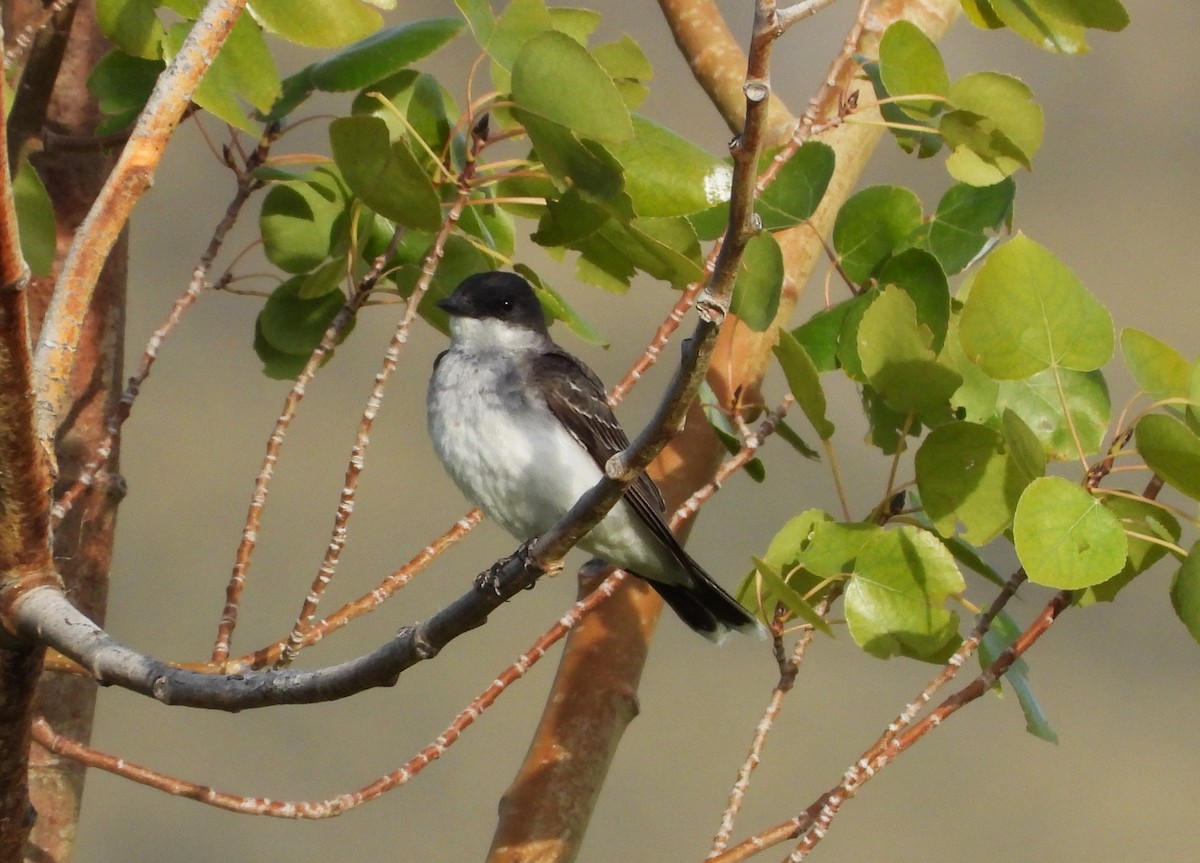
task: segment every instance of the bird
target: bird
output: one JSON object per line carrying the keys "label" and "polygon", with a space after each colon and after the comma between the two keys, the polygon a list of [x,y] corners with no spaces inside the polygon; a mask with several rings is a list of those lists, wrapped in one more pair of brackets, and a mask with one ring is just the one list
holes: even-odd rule
{"label": "bird", "polygon": [[[529,541],[547,531],[603,476],[606,462],[630,443],[608,404],[602,382],[583,362],[552,341],[538,295],[524,278],[512,272],[492,271],[471,275],[437,305],[449,315],[450,346],[436,358],[427,393],[428,429],[435,453],[461,492],[518,541]],[[664,521],[665,503],[657,486],[644,472],[628,488],[621,499],[577,545],[591,554],[648,582],[686,625],[712,641],[720,642],[731,630],[764,635],[764,626],[685,552]]]}

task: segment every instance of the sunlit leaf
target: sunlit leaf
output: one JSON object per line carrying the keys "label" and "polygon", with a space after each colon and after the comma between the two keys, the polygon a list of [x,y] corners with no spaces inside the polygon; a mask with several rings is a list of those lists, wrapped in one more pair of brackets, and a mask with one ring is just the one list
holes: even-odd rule
{"label": "sunlit leaf", "polygon": [[1116,516],[1080,486],[1060,477],[1043,477],[1033,481],[1025,490],[1016,509],[1013,527],[1013,537],[1017,554],[1031,582],[1056,589],[1077,589],[1101,583],[1119,572],[1124,565],[1127,553],[1127,538]]}
{"label": "sunlit leaf", "polygon": [[161,5],[160,0],[96,0],[95,7],[96,20],[104,36],[127,55],[153,61],[161,60],[160,46],[165,36],[165,31],[156,14],[157,7]]}
{"label": "sunlit leaf", "polygon": [[981,72],[965,76],[954,83],[948,92],[949,110],[943,114],[939,127],[947,146],[953,150],[947,161],[947,168],[955,179],[977,186],[989,186],[998,183],[1022,167],[1031,168],[1031,160],[1041,146],[1044,127],[1043,113],[1028,87],[1014,77],[992,72]]}
{"label": "sunlit leaf", "polygon": [[1043,444],[1052,459],[1071,460],[1080,456],[1076,446],[1076,438],[1085,455],[1097,452],[1107,431],[1111,416],[1111,403],[1105,379],[1101,372],[1081,372],[1049,369],[1022,381],[1001,381],[997,390],[996,411],[1011,410],[1022,419]]}
{"label": "sunlit leaf", "polygon": [[944,607],[947,598],[964,590],[965,584],[952,556],[934,535],[915,527],[904,526],[876,534],[861,548],[854,565],[854,575],[847,584],[844,599],[847,623],[852,637],[865,651],[879,658],[901,655],[924,659],[933,658],[958,638],[958,616]]}
{"label": "sunlit leaf", "polygon": [[1040,465],[1026,465],[1012,454],[1003,435],[989,427],[965,422],[954,422],[935,428],[922,444],[915,457],[917,483],[926,511],[940,534],[949,535],[955,531],[957,521],[963,523],[965,540],[981,547],[1010,526],[1021,493],[1031,481],[1041,475],[1045,465],[1044,457]]}
{"label": "sunlit leaf", "polygon": [[937,361],[931,345],[931,335],[918,324],[915,305],[907,292],[889,284],[863,314],[857,332],[858,352],[865,376],[892,408],[903,414],[919,414],[947,404],[951,396],[961,383],[961,377],[951,369]]}
{"label": "sunlit leaf", "polygon": [[[941,55],[933,41],[912,22],[902,19],[888,26],[881,40],[879,48],[879,65],[882,83],[893,98],[927,94],[944,96],[949,86],[949,80]],[[902,99],[896,107],[911,118],[920,121],[936,115],[942,108],[941,101]]]}
{"label": "sunlit leaf", "polygon": [[1023,379],[1052,366],[1088,372],[1103,365],[1112,356],[1114,336],[1111,315],[1065,266],[1046,249],[1020,234],[992,253],[976,276],[962,313],[959,334],[962,347],[968,357],[996,379]]}
{"label": "sunlit leaf", "polygon": [[637,215],[650,217],[688,215],[711,207],[728,199],[731,177],[729,166],[675,133],[640,116],[633,116],[634,137],[626,141],[610,144],[608,150],[625,171],[624,191],[629,195]]}
{"label": "sunlit leaf", "polygon": [[[1169,345],[1140,330],[1125,327],[1120,334],[1121,349],[1126,363],[1138,385],[1154,402],[1166,399],[1187,399],[1191,372],[1191,364],[1177,351]],[[1173,409],[1181,410],[1177,404]]]}
{"label": "sunlit leaf", "polygon": [[1190,498],[1200,500],[1200,438],[1182,421],[1163,414],[1148,414],[1139,421],[1136,428],[1136,440],[1138,451],[1149,467],[1170,485]]}
{"label": "sunlit leaf", "polygon": [[910,237],[909,242],[932,253],[939,261],[947,274],[957,274],[971,262],[989,240],[988,232],[1001,230],[1010,224],[1015,193],[1015,184],[1010,177],[994,185],[981,187],[963,183],[954,184],[943,196],[934,215]]}
{"label": "sunlit leaf", "polygon": [[252,14],[265,28],[289,41],[312,48],[332,48],[347,44],[376,31],[382,25],[382,18],[378,12],[358,0],[266,0],[253,0],[250,6]]}

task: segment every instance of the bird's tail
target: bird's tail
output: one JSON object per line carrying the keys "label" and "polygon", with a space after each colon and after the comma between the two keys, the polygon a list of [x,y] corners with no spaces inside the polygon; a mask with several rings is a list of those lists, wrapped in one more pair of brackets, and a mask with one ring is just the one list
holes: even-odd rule
{"label": "bird's tail", "polygon": [[685,554],[685,561],[691,580],[688,584],[668,583],[656,580],[648,580],[650,584],[685,624],[695,631],[712,641],[719,643],[733,630],[764,638],[768,631],[752,614],[718,584],[694,561]]}

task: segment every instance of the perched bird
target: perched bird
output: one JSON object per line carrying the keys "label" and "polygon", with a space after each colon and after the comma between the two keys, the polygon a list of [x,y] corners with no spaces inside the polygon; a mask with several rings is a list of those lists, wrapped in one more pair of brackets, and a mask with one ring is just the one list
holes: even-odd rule
{"label": "perched bird", "polygon": [[[608,458],[627,447],[629,442],[607,403],[603,385],[586,365],[551,341],[538,297],[524,279],[512,273],[490,272],[469,276],[451,295],[437,304],[450,315],[451,346],[436,359],[427,398],[429,432],[437,455],[462,492],[516,539],[528,540],[549,530],[602,475]],[[581,548],[648,581],[687,626],[717,642],[731,629],[762,633],[763,627],[684,551],[663,520],[664,500],[652,480],[643,473],[628,489],[619,503],[578,543]]]}

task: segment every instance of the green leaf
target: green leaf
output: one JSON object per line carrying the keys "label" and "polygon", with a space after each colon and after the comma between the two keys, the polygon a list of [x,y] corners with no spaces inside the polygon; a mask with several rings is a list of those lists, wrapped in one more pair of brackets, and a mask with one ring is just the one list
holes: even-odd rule
{"label": "green leaf", "polygon": [[[742,439],[728,414],[711,388],[707,383],[702,383],[697,396],[698,401],[709,424],[717,438],[731,455],[739,452],[743,448]],[[753,458],[742,467],[755,482],[763,482],[765,478],[765,467],[759,458]]]}
{"label": "green leaf", "polygon": [[334,243],[335,227],[346,212],[346,203],[331,175],[325,172],[313,171],[304,180],[273,184],[263,201],[259,221],[266,257],[276,266],[288,273],[306,273],[330,257]]}
{"label": "green leaf", "polygon": [[1099,584],[1119,572],[1124,565],[1128,549],[1127,538],[1116,516],[1080,486],[1060,477],[1043,477],[1033,481],[1021,496],[1014,518],[1013,535],[1017,555],[1031,582],[1056,589],[1077,589]]}
{"label": "green leaf", "polygon": [[[945,96],[949,86],[949,79],[941,56],[935,44],[914,23],[901,19],[888,27],[881,40],[879,48],[879,65],[881,80],[888,93],[894,97],[928,94]],[[941,101],[926,100],[907,100],[897,103],[898,109],[913,120],[922,121],[937,115],[942,109]]]}
{"label": "green leaf", "polygon": [[581,45],[562,33],[550,31],[534,37],[523,44],[515,59],[512,71],[512,100],[521,110],[562,126],[584,137],[607,143],[619,143],[633,138],[634,128],[621,95],[610,77]]}
{"label": "green leaf", "polygon": [[938,359],[958,372],[963,379],[963,383],[951,398],[951,406],[962,413],[960,419],[987,424],[998,415],[996,407],[1001,384],[967,358],[962,349],[958,332],[958,315],[951,319],[946,341]]}
{"label": "green leaf", "polygon": [[[511,0],[490,27],[485,38],[480,38],[480,30],[476,30],[477,38],[493,61],[492,76],[496,89],[502,91],[510,89],[511,77],[508,70],[513,68],[518,54],[527,41],[552,29],[552,20],[543,0]],[[467,17],[473,29],[482,16],[473,14]]]}
{"label": "green leaf", "polygon": [[600,13],[589,9],[577,8],[550,8],[549,12],[553,29],[570,37],[582,46],[586,47],[589,38],[600,24],[601,18]]}
{"label": "green leaf", "polygon": [[947,405],[950,397],[962,382],[961,377],[949,367],[937,362],[931,344],[931,335],[918,324],[915,305],[907,293],[900,288],[890,285],[883,289],[863,315],[857,330],[858,354],[867,379],[893,409],[903,414],[920,414]]}
{"label": "green leaf", "polygon": [[988,240],[988,231],[998,231],[1010,225],[1016,185],[1010,177],[992,186],[975,186],[964,183],[956,183],[943,195],[936,212],[909,240],[913,245],[930,251],[938,260],[947,274],[954,274],[962,271],[984,247]]}
{"label": "green leaf", "polygon": [[[1058,737],[1049,724],[1041,707],[1033,693],[1028,680],[1028,666],[1023,658],[1017,658],[1003,676],[1013,689],[1026,720],[1026,730],[1034,736],[1051,743],[1058,743]],[[981,670],[985,670],[992,665],[999,656],[1016,641],[1022,631],[1006,612],[1002,612],[993,619],[980,644],[979,655]]]}
{"label": "green leaf", "polygon": [[311,48],[333,48],[350,43],[378,30],[382,23],[382,18],[378,12],[358,0],[253,0],[251,7],[254,17],[268,30],[291,42]]}
{"label": "green leaf", "polygon": [[[1127,561],[1119,574],[1100,584],[1086,590],[1079,600],[1080,605],[1113,601],[1122,589],[1164,557],[1168,551],[1163,543],[1177,544],[1181,535],[1181,528],[1177,519],[1162,507],[1149,500],[1112,495],[1103,498],[1104,505],[1116,515],[1127,535],[1128,547]],[[1142,537],[1155,537],[1162,542],[1155,542]]]}
{"label": "green leaf", "polygon": [[814,449],[784,420],[779,420],[776,425],[774,434],[787,443],[799,454],[805,458],[820,461],[820,454]]}
{"label": "green leaf", "polygon": [[1107,431],[1111,415],[1111,403],[1103,375],[1099,372],[1081,372],[1049,369],[1023,381],[1001,381],[998,390],[996,403],[997,413],[1009,409],[1022,419],[1042,443],[1051,457],[1056,460],[1072,460],[1080,457],[1069,424],[1073,424],[1084,455],[1097,452]]}
{"label": "green leaf", "polygon": [[847,314],[854,300],[849,300],[818,312],[807,322],[790,333],[805,349],[818,372],[833,371],[838,365],[838,348]]}
{"label": "green leaf", "polygon": [[1004,22],[997,17],[989,4],[989,0],[961,0],[963,9],[967,17],[974,25],[983,29],[1000,29],[1004,27]]}
{"label": "green leaf", "polygon": [[[1191,373],[1191,365],[1174,348],[1142,331],[1130,328],[1121,330],[1120,339],[1121,349],[1126,363],[1138,385],[1155,402],[1168,399],[1184,399],[1188,397]],[[1171,406],[1174,410],[1179,410],[1181,406]]]}
{"label": "green leaf", "polygon": [[935,353],[940,351],[945,341],[950,315],[950,300],[947,278],[938,261],[929,253],[920,249],[908,249],[890,258],[879,272],[878,280],[881,285],[893,285],[902,289],[914,303],[917,322],[928,330],[931,337],[931,347]]}
{"label": "green leaf", "polygon": [[921,203],[914,193],[905,188],[893,186],[874,186],[860,191],[844,203],[836,219],[833,231],[833,244],[846,275],[857,284],[867,284],[902,241],[918,227],[922,219]]}
{"label": "green leaf", "polygon": [[988,0],[997,17],[1018,34],[1030,42],[1046,50],[1070,55],[1086,52],[1088,47],[1084,37],[1084,26],[1077,20],[1059,17],[1051,13],[1046,0]]}
{"label": "green leaf", "polygon": [[878,104],[879,112],[901,149],[907,153],[917,152],[918,158],[928,158],[939,152],[942,146],[942,136],[930,120],[918,120],[903,110],[898,103],[890,101],[892,95],[884,84],[879,62],[864,63],[862,69],[872,84]]}
{"label": "green leaf", "polygon": [[730,308],[753,332],[765,332],[772,324],[778,311],[784,276],[784,267],[781,249],[772,234],[764,231],[753,236],[746,245],[734,287]]}
{"label": "green leaf", "polygon": [[314,86],[322,91],[341,92],[362,89],[391,75],[438,50],[461,32],[465,25],[461,19],[447,18],[435,18],[414,21],[384,29],[309,67],[307,76]]}
{"label": "green leaf", "polygon": [[707,209],[728,199],[731,177],[730,167],[675,133],[640,116],[633,116],[634,137],[626,141],[612,144],[607,148],[624,169],[625,179],[624,190],[629,195],[637,215],[645,217],[681,216]]}
{"label": "green leaf", "polygon": [[153,61],[160,60],[160,46],[164,39],[165,32],[155,13],[161,0],[97,0],[95,5],[97,22],[104,36],[127,55]]}
{"label": "green leaf", "polygon": [[835,166],[835,153],[829,145],[818,141],[806,141],[778,171],[775,179],[757,199],[756,208],[764,229],[773,231],[803,223],[814,214],[822,199],[832,177]]}
{"label": "green leaf", "polygon": [[48,276],[52,270],[56,254],[56,220],[53,204],[40,178],[26,157],[22,158],[12,179],[12,188],[16,213],[21,253],[32,274],[39,276]]}
{"label": "green leaf", "polygon": [[1115,32],[1122,30],[1129,24],[1129,15],[1119,0],[1037,0],[1038,4],[1050,14],[1061,19],[1077,22],[1085,27]]}
{"label": "green leaf", "polygon": [[[225,43],[193,94],[192,101],[227,123],[245,131],[256,132],[256,124],[251,121],[239,99],[243,99],[260,112],[268,111],[282,92],[280,79],[272,56],[265,45],[262,32],[250,16],[240,16]],[[163,46],[166,63],[172,62],[191,30],[193,22],[179,22],[169,28]]]}
{"label": "green leaf", "polygon": [[816,577],[823,579],[836,579],[852,574],[858,556],[866,545],[884,532],[876,525],[857,523],[841,523],[828,519],[824,520],[816,519],[812,525],[811,538],[797,562]]}
{"label": "green leaf", "polygon": [[951,554],[933,534],[912,526],[904,526],[891,530],[881,531],[863,546],[855,561],[854,574],[846,586],[844,601],[848,628],[856,643],[873,656],[884,658],[900,655],[921,659],[932,659],[958,638],[958,616],[944,607],[946,599],[965,590],[965,583]]}
{"label": "green leaf", "polygon": [[627,35],[623,35],[618,41],[597,46],[591,53],[596,61],[613,80],[629,109],[634,111],[642,102],[649,92],[644,82],[653,79],[653,70],[645,54],[637,43]]}
{"label": "green leaf", "polygon": [[954,422],[933,429],[914,457],[918,488],[927,513],[939,533],[947,537],[955,532],[956,523],[962,521],[964,539],[977,546],[985,545],[1009,527],[1022,492],[1031,481],[1041,475],[1045,466],[1044,457],[1040,465],[1026,465],[1011,453],[1004,436],[991,428],[967,422]]}
{"label": "green leaf", "polygon": [[119,50],[113,50],[104,56],[93,68],[88,77],[88,89],[97,99],[97,105],[106,118],[97,129],[99,135],[118,131],[131,125],[143,109],[165,65],[160,59],[148,60],[133,57]]}
{"label": "green leaf", "polygon": [[826,399],[820,384],[818,373],[807,353],[791,333],[781,331],[774,352],[782,367],[790,389],[797,402],[822,440],[828,440],[834,433],[836,426],[826,418]]}
{"label": "green leaf", "polygon": [[1016,78],[992,72],[982,72],[965,76],[954,83],[948,93],[949,104],[953,109],[943,115],[939,128],[946,143],[953,151],[947,161],[947,168],[955,179],[977,186],[988,186],[998,183],[1022,167],[1031,169],[1031,160],[1041,145],[1044,128],[1043,110],[1033,99],[1032,91]]}
{"label": "green leaf", "polygon": [[305,276],[297,276],[283,283],[271,293],[258,317],[258,327],[264,341],[277,351],[307,358],[320,342],[324,334],[345,302],[345,297],[338,291],[329,292],[314,298],[301,298],[300,292],[305,280]]}
{"label": "green leaf", "polygon": [[1200,438],[1182,421],[1163,414],[1148,414],[1139,421],[1136,428],[1136,440],[1138,451],[1149,467],[1165,481],[1173,487],[1190,498],[1200,500]]}
{"label": "green leaf", "polygon": [[789,570],[798,563],[812,540],[814,530],[818,524],[833,523],[833,518],[821,510],[809,509],[793,517],[775,534],[762,558],[769,565],[783,571]]}
{"label": "green leaf", "polygon": [[816,629],[828,635],[834,635],[829,625],[804,598],[801,594],[785,582],[782,576],[774,567],[758,558],[754,558],[756,570],[763,581],[764,605],[769,614],[776,602],[782,604],[797,617]]}
{"label": "green leaf", "polygon": [[976,277],[962,313],[959,334],[963,350],[969,358],[996,379],[1024,379],[1052,366],[1082,371],[1100,368],[1112,355],[1114,339],[1112,321],[1108,311],[1086,290],[1073,273],[1046,249],[1020,234],[990,255]]}
{"label": "green leaf", "polygon": [[607,202],[621,194],[624,187],[624,177],[620,163],[601,145],[593,141],[583,141],[567,127],[516,108],[511,113],[525,128],[534,147],[537,156],[560,187],[575,189],[586,198],[595,202]]}
{"label": "green leaf", "polygon": [[329,128],[330,141],[335,162],[355,196],[378,213],[401,224],[420,230],[436,230],[441,224],[441,205],[436,191],[429,177],[403,141],[392,144],[389,140],[387,125],[381,120],[368,116],[353,116],[335,119]]}
{"label": "green leaf", "polygon": [[1192,546],[1188,556],[1172,580],[1170,592],[1172,604],[1178,616],[1196,641],[1200,643],[1200,553],[1200,541]]}

